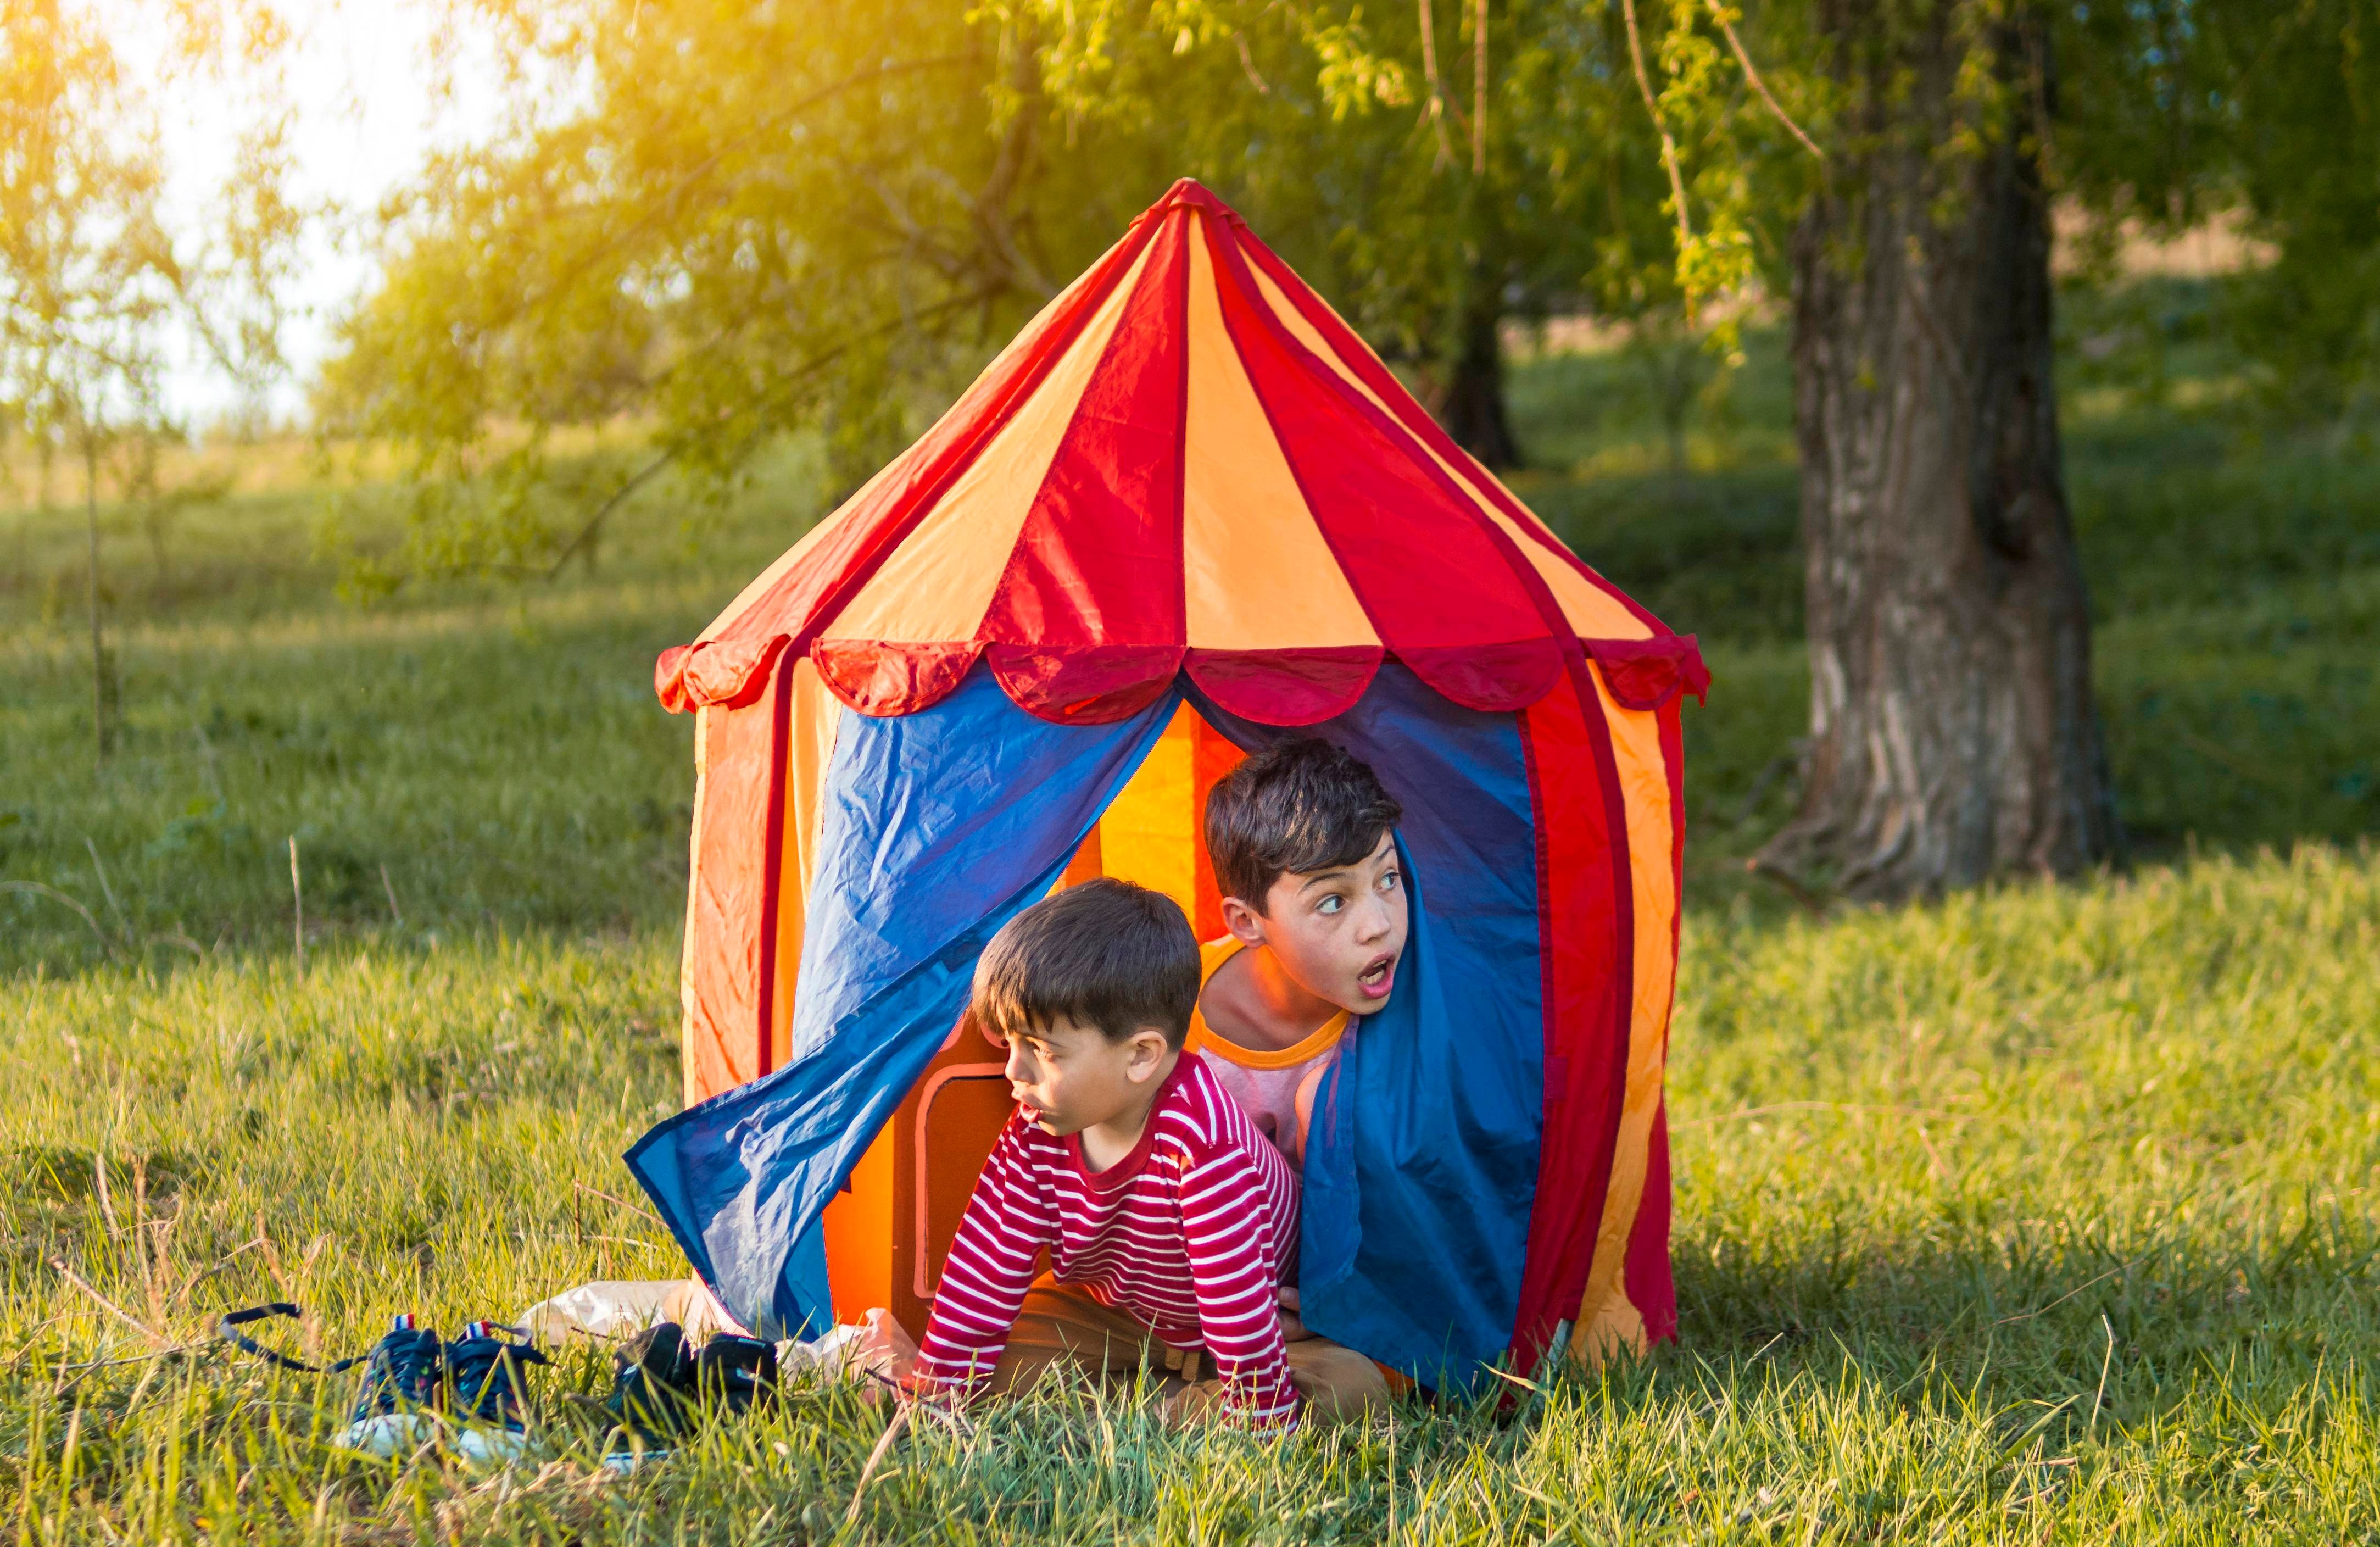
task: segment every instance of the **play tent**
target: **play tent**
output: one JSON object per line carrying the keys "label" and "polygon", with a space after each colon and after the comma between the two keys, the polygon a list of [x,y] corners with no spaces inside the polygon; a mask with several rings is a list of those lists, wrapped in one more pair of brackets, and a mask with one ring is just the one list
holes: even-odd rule
{"label": "play tent", "polygon": [[669,709],[696,712],[698,779],[682,982],[687,1108],[641,1139],[627,1159],[698,1269],[740,1320],[780,1335],[884,1303],[921,1312],[978,1160],[1008,1109],[998,1058],[962,1017],[976,956],[1014,912],[1073,878],[1118,873],[1172,893],[1207,938],[1220,930],[1196,821],[1205,788],[1243,752],[1291,734],[1320,734],[1368,761],[1402,802],[1413,934],[1395,994],[1347,1035],[1309,1136],[1298,1279],[1314,1328],[1432,1385],[1507,1354],[1525,1370],[1566,1324],[1582,1354],[1667,1336],[1674,1324],[1662,1086],[1682,852],[1679,700],[1708,684],[1696,649],[1583,564],[1443,432],[1362,341],[1211,192],[1184,180],[1029,324],[938,423],[749,585],[695,641],[660,658],[656,688]]}

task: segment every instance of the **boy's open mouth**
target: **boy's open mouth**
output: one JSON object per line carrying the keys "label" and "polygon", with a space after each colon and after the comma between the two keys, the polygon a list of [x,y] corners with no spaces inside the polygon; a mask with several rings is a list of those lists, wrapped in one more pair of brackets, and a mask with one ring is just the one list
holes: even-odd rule
{"label": "boy's open mouth", "polygon": [[1369,998],[1383,998],[1391,991],[1396,962],[1395,956],[1383,956],[1377,958],[1359,974],[1357,981],[1360,991]]}

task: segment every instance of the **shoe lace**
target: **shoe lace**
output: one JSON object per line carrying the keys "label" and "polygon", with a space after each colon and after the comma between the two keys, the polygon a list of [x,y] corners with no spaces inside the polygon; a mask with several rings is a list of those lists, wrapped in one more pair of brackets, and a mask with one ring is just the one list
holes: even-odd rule
{"label": "shoe lace", "polygon": [[443,1370],[443,1346],[435,1334],[415,1328],[412,1315],[396,1316],[391,1331],[374,1346],[367,1359],[363,1385],[355,1412],[358,1419],[395,1410],[399,1405],[428,1406],[437,1399]]}
{"label": "shoe lace", "polygon": [[447,1363],[459,1409],[464,1415],[486,1421],[508,1423],[516,1421],[518,1367],[526,1363],[548,1363],[544,1356],[528,1344],[503,1341],[496,1336],[496,1323],[477,1321],[465,1327],[463,1335],[447,1347]]}

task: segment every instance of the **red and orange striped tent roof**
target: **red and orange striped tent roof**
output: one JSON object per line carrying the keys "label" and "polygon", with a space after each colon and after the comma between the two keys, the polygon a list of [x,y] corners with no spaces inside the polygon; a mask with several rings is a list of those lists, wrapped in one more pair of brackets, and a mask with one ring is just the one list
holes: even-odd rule
{"label": "red and orange striped tent roof", "polygon": [[1269,725],[1310,725],[1352,706],[1389,655],[1451,700],[1480,711],[1515,711],[1546,695],[1581,645],[1621,703],[1645,709],[1708,681],[1691,636],[1676,635],[1583,563],[1496,479],[1453,444],[1371,349],[1213,193],[1185,178],[1027,326],[940,421],[746,589],[692,644],[668,651],[657,664],[657,689],[672,710],[741,703],[759,691],[779,652],[809,656],[830,691],[862,713],[907,714],[940,700],[981,657],[1014,702],[1047,720],[1096,724],[1134,713],[1184,671],[1223,709]]}

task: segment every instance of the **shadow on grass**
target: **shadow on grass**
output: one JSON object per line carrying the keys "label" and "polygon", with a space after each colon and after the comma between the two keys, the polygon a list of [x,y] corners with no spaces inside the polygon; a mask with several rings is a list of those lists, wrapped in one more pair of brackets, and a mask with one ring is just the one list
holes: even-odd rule
{"label": "shadow on grass", "polygon": [[2380,1345],[2380,1303],[2372,1293],[2380,1236],[2367,1212],[2344,1211],[2335,1199],[2234,1233],[2207,1232],[2172,1220],[2109,1233],[2031,1220],[1973,1221],[1967,1241],[1907,1237],[1852,1243],[1852,1233],[1811,1249],[1756,1255],[1687,1236],[1674,1247],[1682,1316],[1679,1340],[1651,1361],[1665,1379],[1691,1369],[1724,1372],[1730,1386],[1760,1386],[1807,1377],[1825,1384],[1852,1373],[1874,1388],[1935,1396],[1954,1390],[1994,1410],[2032,1403],[2057,1411],[2069,1431],[2097,1421],[2139,1425],[2215,1386],[2238,1405],[2276,1414],[2319,1381],[2325,1366],[2357,1367]]}

